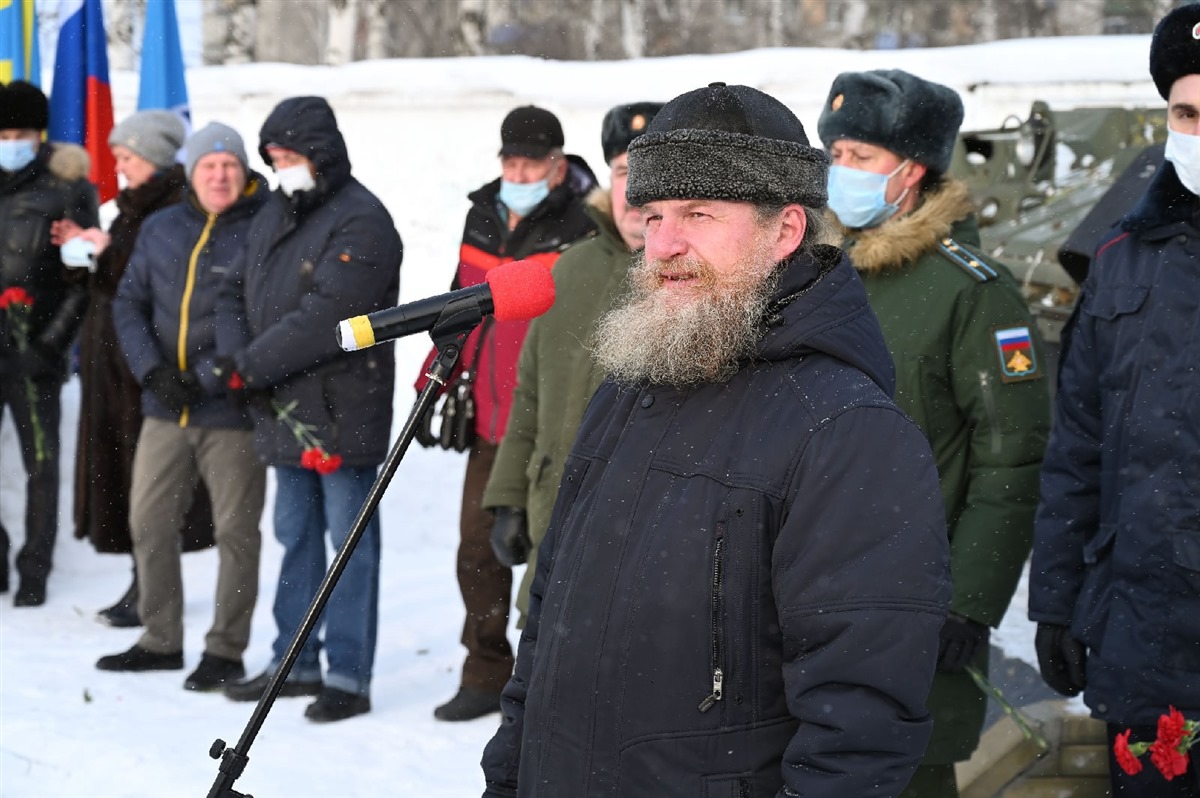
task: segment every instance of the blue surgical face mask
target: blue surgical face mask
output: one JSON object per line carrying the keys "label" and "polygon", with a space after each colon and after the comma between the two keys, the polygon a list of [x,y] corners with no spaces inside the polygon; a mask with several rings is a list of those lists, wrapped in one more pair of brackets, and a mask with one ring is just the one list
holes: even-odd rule
{"label": "blue surgical face mask", "polygon": [[1174,165],[1176,173],[1184,187],[1193,194],[1200,194],[1200,136],[1191,135],[1168,129],[1168,135],[1165,151],[1165,159],[1169,161]]}
{"label": "blue surgical face mask", "polygon": [[890,174],[881,174],[835,165],[830,167],[828,178],[828,206],[835,213],[842,224],[849,228],[859,229],[877,226],[893,216],[899,210],[899,204],[908,193],[907,187],[894,203],[888,203],[885,198],[888,181],[910,162],[905,159]]}
{"label": "blue surgical face mask", "polygon": [[548,178],[531,183],[515,183],[502,180],[498,198],[509,210],[519,216],[526,216],[546,198],[550,191]]}
{"label": "blue surgical face mask", "polygon": [[37,153],[37,144],[27,139],[9,140],[0,141],[0,169],[9,172],[16,172],[21,170],[33,161]]}

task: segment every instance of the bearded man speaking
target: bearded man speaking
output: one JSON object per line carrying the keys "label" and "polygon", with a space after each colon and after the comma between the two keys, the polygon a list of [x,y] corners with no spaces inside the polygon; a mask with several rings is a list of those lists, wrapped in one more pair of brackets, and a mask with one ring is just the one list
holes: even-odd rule
{"label": "bearded man speaking", "polygon": [[752,88],[717,83],[671,100],[629,149],[628,202],[643,209],[646,251],[631,275],[632,293],[599,326],[593,353],[611,374],[592,399],[568,461],[531,592],[530,610],[513,677],[503,692],[504,721],[482,756],[488,796],[781,796],[881,798],[900,794],[924,751],[932,726],[925,706],[950,593],[945,521],[934,463],[923,433],[892,403],[893,365],[862,285],[840,249],[822,244],[828,158],[810,145],[799,120],[777,100]]}

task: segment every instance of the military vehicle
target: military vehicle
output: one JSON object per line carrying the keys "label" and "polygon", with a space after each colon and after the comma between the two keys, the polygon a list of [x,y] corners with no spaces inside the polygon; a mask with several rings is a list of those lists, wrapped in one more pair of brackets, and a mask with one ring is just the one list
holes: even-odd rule
{"label": "military vehicle", "polygon": [[976,203],[983,247],[1010,268],[1021,284],[1052,358],[1056,355],[1060,332],[1073,308],[1095,244],[1138,199],[1161,160],[1166,133],[1166,109],[1104,107],[1051,110],[1045,102],[1035,101],[1026,120],[1012,117],[996,129],[962,132],[950,173],[967,184]]}

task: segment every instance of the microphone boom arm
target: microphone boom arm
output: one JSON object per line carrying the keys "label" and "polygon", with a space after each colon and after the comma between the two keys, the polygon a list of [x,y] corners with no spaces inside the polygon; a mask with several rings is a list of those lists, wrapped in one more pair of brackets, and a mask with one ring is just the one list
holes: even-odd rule
{"label": "microphone boom arm", "polygon": [[429,381],[420,393],[399,437],[393,446],[354,521],[344,542],[336,554],[302,621],[235,746],[229,748],[223,740],[217,739],[209,749],[209,757],[220,760],[219,771],[206,798],[254,798],[233,788],[248,763],[248,753],[304,644],[317,622],[369,521],[375,512],[402,459],[415,436],[417,425],[450,377],[462,352],[462,346],[471,332],[491,310],[489,301],[486,311],[479,296],[463,296],[448,303],[429,333],[438,352],[428,372]]}

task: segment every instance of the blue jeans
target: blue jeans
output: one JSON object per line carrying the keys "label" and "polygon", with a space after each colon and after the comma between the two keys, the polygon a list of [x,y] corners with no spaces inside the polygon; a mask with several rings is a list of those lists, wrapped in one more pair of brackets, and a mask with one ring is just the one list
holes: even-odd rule
{"label": "blue jeans", "polygon": [[[342,467],[328,476],[297,467],[275,467],[277,486],[274,515],[275,537],[285,547],[273,609],[278,634],[273,646],[272,672],[279,666],[327,571],[326,531],[335,550],[343,544],[377,474],[376,467]],[[323,682],[330,687],[364,696],[369,694],[377,637],[380,551],[380,523],[378,510],[371,518],[332,593],[317,626],[312,630],[289,674],[290,680],[313,681],[321,679],[320,650],[325,649],[328,672]]]}

